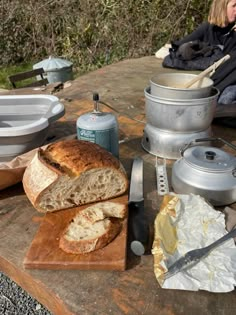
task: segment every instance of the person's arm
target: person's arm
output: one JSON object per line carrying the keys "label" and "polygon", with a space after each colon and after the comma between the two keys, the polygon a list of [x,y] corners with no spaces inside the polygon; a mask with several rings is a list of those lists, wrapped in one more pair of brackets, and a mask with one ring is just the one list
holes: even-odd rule
{"label": "person's arm", "polygon": [[209,32],[209,23],[206,22],[197,27],[197,29],[190,34],[184,37],[183,39],[175,41],[172,41],[172,44],[179,46],[183,44],[188,42],[197,40],[202,41],[206,41],[206,37]]}

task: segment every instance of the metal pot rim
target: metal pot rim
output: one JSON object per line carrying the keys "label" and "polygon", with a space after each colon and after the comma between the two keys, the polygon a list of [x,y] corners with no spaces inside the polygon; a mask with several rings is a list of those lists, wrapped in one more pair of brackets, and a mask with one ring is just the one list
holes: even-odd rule
{"label": "metal pot rim", "polygon": [[169,86],[164,85],[157,83],[154,81],[156,77],[166,77],[176,75],[174,76],[184,77],[188,76],[193,78],[197,76],[197,74],[187,73],[163,73],[153,76],[150,80],[150,84],[167,90],[180,91],[185,92],[190,91],[192,92],[207,88],[213,86],[214,83],[213,80],[207,77],[206,77],[203,79],[209,81],[209,85],[207,86],[200,87],[196,88],[181,88]]}
{"label": "metal pot rim", "polygon": [[[207,99],[212,100],[210,99],[215,99],[217,98],[219,94],[219,90],[217,88],[213,87],[211,88],[212,92],[210,96],[204,98],[190,99],[180,99],[162,98],[151,94],[150,91],[150,86],[149,86],[144,89],[144,93],[146,97],[153,100],[153,101],[157,101],[159,100],[163,103],[181,103],[181,105],[187,105],[189,106],[190,101],[191,103],[191,107],[194,103],[194,105],[199,105],[202,101],[206,101]],[[167,104],[170,105],[179,105],[177,104]]]}

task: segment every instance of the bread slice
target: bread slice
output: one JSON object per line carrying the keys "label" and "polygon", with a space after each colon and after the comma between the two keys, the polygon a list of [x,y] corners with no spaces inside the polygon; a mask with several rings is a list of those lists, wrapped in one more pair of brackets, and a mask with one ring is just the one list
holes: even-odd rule
{"label": "bread slice", "polygon": [[125,206],[123,204],[108,201],[104,202],[98,203],[87,208],[85,209],[87,210],[82,211],[81,216],[78,218],[82,218],[89,223],[93,224],[95,222],[103,220],[107,218],[113,217],[117,218],[122,219],[126,216],[127,211]]}
{"label": "bread slice", "polygon": [[78,213],[72,220],[66,228],[59,240],[59,247],[64,251],[68,253],[78,254],[82,254],[90,252],[104,247],[110,243],[119,233],[122,227],[122,220],[127,214],[126,206],[122,204],[111,202],[102,202],[91,206],[86,208]]}
{"label": "bread slice", "polygon": [[39,212],[50,212],[73,207],[94,202],[110,199],[124,194],[128,188],[128,181],[126,173],[120,161],[103,148],[96,144],[90,142],[75,139],[71,140],[62,141],[49,145],[45,150],[39,149],[37,153],[25,171],[23,178],[23,186],[26,194],[33,205]]}

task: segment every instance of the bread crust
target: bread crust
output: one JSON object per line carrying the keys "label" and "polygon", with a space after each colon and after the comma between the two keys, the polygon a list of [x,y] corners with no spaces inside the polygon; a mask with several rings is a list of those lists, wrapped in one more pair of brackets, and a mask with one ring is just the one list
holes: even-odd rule
{"label": "bread crust", "polygon": [[[98,145],[90,142],[75,139],[73,140],[69,140],[57,142],[47,146],[45,150],[39,149],[28,167],[26,169],[23,178],[23,186],[26,194],[34,207],[40,212],[55,211],[97,201],[110,199],[121,195],[127,191],[128,187],[128,181],[126,173],[120,161],[114,157],[111,153]],[[89,198],[80,200],[72,201],[62,205],[56,205],[51,207],[42,205],[42,199],[52,196],[54,187],[62,180],[68,183],[83,176],[86,177],[89,172],[95,171],[104,172],[107,170],[114,174],[122,183],[121,189],[114,193],[112,192],[107,195],[101,192],[101,195]],[[65,191],[58,198],[63,198]]]}
{"label": "bread crust", "polygon": [[79,176],[83,172],[90,169],[96,168],[109,167],[119,169],[120,165],[119,161],[110,153],[98,145],[87,141],[73,139],[65,141],[57,142],[50,145],[44,150],[40,150],[40,161],[44,160],[44,162],[57,172],[60,173],[66,173],[72,176]]}
{"label": "bread crust", "polygon": [[[46,189],[58,179],[58,174],[54,171],[49,168],[48,167],[45,163],[42,163],[39,157],[39,150],[35,155],[30,164],[26,169],[23,176],[23,182],[22,180],[24,190],[28,198],[35,207],[37,204],[37,199],[40,195]],[[37,210],[40,212],[46,212],[38,207]],[[42,178],[44,178],[43,182]]]}

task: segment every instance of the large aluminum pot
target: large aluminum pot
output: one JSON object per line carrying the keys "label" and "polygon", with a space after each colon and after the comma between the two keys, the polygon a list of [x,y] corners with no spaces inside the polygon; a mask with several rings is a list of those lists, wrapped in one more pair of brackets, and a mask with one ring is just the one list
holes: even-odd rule
{"label": "large aluminum pot", "polygon": [[148,152],[154,155],[165,158],[170,159],[179,159],[181,156],[181,149],[187,144],[195,139],[202,138],[211,137],[211,127],[203,131],[191,133],[179,133],[162,130],[155,127],[149,124],[146,124],[141,144],[144,149]]}
{"label": "large aluminum pot", "polygon": [[[172,169],[172,174],[171,183],[173,188],[176,193],[191,193],[200,195],[210,202],[213,206],[221,206],[233,203],[236,201],[236,158],[232,155],[216,147],[205,146],[194,146],[199,143],[196,139],[182,151],[182,157],[175,162]],[[213,139],[204,139],[208,141]],[[230,146],[235,148],[231,143]]]}
{"label": "large aluminum pot", "polygon": [[174,99],[196,99],[208,97],[211,93],[211,90],[213,86],[213,80],[207,77],[205,77],[195,83],[189,88],[184,88],[183,86],[197,76],[196,74],[186,73],[161,73],[151,78],[150,82],[151,92],[152,95],[157,96],[161,98]]}
{"label": "large aluminum pot", "polygon": [[216,88],[212,88],[210,96],[205,98],[184,100],[180,99],[171,100],[157,97],[150,94],[150,87],[148,87],[144,90],[145,96],[145,109],[147,122],[156,127],[160,129],[163,129],[171,131],[184,132],[195,132],[205,130],[209,127],[213,120],[218,98],[219,92]]}

